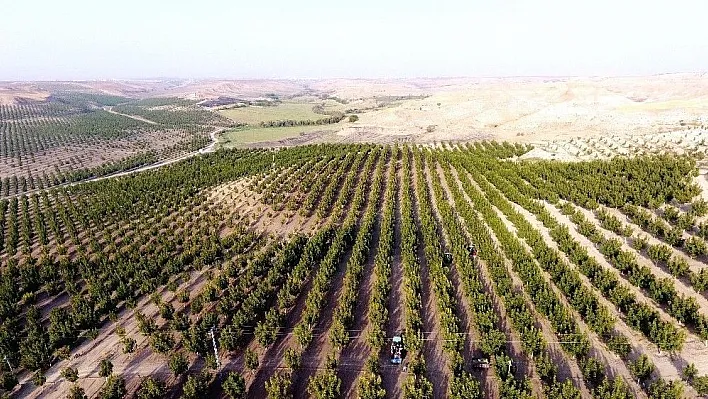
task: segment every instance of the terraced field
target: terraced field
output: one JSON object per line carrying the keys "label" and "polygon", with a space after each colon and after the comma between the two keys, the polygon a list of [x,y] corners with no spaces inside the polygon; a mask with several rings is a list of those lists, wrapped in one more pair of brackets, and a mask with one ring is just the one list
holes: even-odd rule
{"label": "terraced field", "polygon": [[[429,146],[356,144],[306,146],[275,150],[221,150],[150,171],[78,185],[48,189],[0,200],[0,389],[11,397],[174,397],[455,398],[538,397],[653,398],[696,397],[708,393],[708,298],[706,202],[698,185],[696,159],[688,155],[653,155],[577,162],[519,161],[532,148],[517,144],[480,142]],[[402,365],[390,364],[391,337],[401,332],[406,350]],[[159,122],[160,115],[127,107],[112,109]],[[473,367],[478,358],[489,358],[490,368]]]}

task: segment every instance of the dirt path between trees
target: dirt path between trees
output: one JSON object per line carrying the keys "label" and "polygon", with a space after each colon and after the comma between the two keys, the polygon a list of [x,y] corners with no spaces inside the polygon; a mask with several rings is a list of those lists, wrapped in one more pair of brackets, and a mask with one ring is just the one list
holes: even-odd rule
{"label": "dirt path between trees", "polygon": [[[609,309],[617,320],[614,327],[624,335],[628,337],[633,345],[633,350],[640,354],[646,354],[653,362],[659,375],[668,380],[676,380],[681,378],[681,372],[684,366],[693,361],[699,369],[699,374],[705,374],[707,369],[708,353],[704,344],[698,341],[687,339],[681,352],[675,356],[665,353],[659,353],[656,346],[640,333],[628,326],[624,321],[624,315],[591,284],[587,277],[580,273],[581,281],[597,295],[601,303]],[[545,207],[560,224],[567,226],[572,237],[588,250],[589,255],[596,259],[600,265],[607,262],[590,241],[576,231],[572,222],[552,205],[544,203]],[[572,263],[571,267],[576,268]]]}
{"label": "dirt path between trees", "polygon": [[[389,319],[385,328],[387,338],[391,337],[405,328],[404,313],[404,301],[405,297],[403,277],[403,269],[401,253],[401,207],[403,192],[401,188],[403,173],[409,173],[401,169],[401,161],[397,159],[396,164],[397,171],[395,184],[397,185],[394,210],[394,231],[393,254],[391,268],[391,288],[388,300]],[[402,372],[402,366],[390,367],[389,351],[385,350],[380,353],[379,364],[381,368],[382,384],[389,397],[402,397],[402,387],[405,380],[406,374]]]}
{"label": "dirt path between trees", "polygon": [[[463,283],[458,271],[459,263],[454,261],[450,271],[449,278],[455,290],[455,295],[457,306],[457,315],[460,321],[461,332],[466,334],[463,357],[466,364],[470,364],[472,358],[484,356],[481,350],[471,342],[480,342],[481,338],[479,333],[474,327],[473,311],[468,299],[463,290]],[[494,375],[494,367],[487,369],[475,369],[469,370],[479,381],[482,389],[482,393],[485,398],[493,398],[499,395],[497,384]],[[431,194],[433,193],[433,177],[440,181],[445,196],[443,200],[448,202],[451,208],[455,211],[455,205],[452,199],[452,194],[446,180],[441,166],[436,161],[433,172],[429,163],[425,169],[426,178]],[[443,226],[442,218],[439,211],[437,198],[433,194],[431,202],[438,226],[438,230],[443,236],[449,250],[450,237]],[[464,225],[464,221],[458,216],[458,220]]]}
{"label": "dirt path between trees", "polygon": [[[500,330],[504,332],[507,339],[506,346],[507,353],[515,360],[518,366],[518,372],[530,379],[532,392],[534,397],[544,397],[543,389],[540,379],[536,370],[534,361],[524,352],[521,339],[508,316],[503,300],[498,296],[489,270],[486,263],[480,259],[477,264],[479,268],[481,281],[485,288],[485,290],[490,296],[495,310],[499,317]],[[481,215],[478,212],[477,215],[484,226],[486,232],[503,258],[507,268],[511,267],[510,261],[508,260],[500,249],[501,245],[494,233]],[[473,207],[473,203],[463,186],[458,171],[453,167],[451,171],[458,188],[462,194],[464,199]],[[468,226],[464,223],[465,234],[469,235]],[[470,179],[471,183],[476,186],[476,182]]]}
{"label": "dirt path between trees", "polygon": [[442,399],[447,393],[450,380],[449,369],[443,347],[443,337],[438,315],[436,303],[426,257],[424,251],[424,240],[421,233],[420,204],[417,194],[417,186],[424,183],[418,181],[417,174],[413,171],[422,166],[415,163],[415,158],[411,156],[412,173],[413,209],[415,223],[417,227],[418,239],[417,257],[420,263],[422,290],[422,315],[424,336],[423,351],[426,367],[426,375],[433,386],[433,397]]}
{"label": "dirt path between trees", "polygon": [[[581,330],[590,338],[591,344],[590,355],[595,358],[601,361],[605,368],[609,378],[613,378],[619,375],[627,383],[635,398],[647,398],[646,394],[638,384],[625,363],[604,344],[596,333],[591,330],[578,313],[569,303],[564,294],[556,287],[548,273],[543,271],[544,278],[549,285],[551,285],[555,293],[561,298],[563,303],[571,312],[578,324]],[[532,214],[519,205],[511,202],[515,209],[524,216],[529,223],[542,235],[546,244],[551,248],[556,251],[562,260],[572,267],[572,263],[568,260],[566,255],[560,251],[557,245],[541,222]],[[629,358],[634,360],[642,354],[633,346]],[[618,319],[615,324],[622,323],[621,319]],[[628,338],[633,337],[630,334]]]}
{"label": "dirt path between trees", "polygon": [[[560,342],[561,338],[556,335],[548,318],[536,310],[534,303],[526,291],[522,281],[512,266],[512,268],[506,267],[515,285],[523,295],[527,305],[534,316],[534,324],[542,333],[547,344],[547,350],[550,357],[558,368],[558,376],[560,380],[570,379],[573,383],[580,391],[584,397],[592,397],[586,386],[583,375],[576,361],[564,352]],[[527,243],[520,237],[516,227],[499,209],[492,205],[492,207],[507,229],[520,241],[532,258],[532,253]]]}
{"label": "dirt path between trees", "polygon": [[[355,397],[356,382],[365,366],[370,350],[366,340],[369,328],[369,306],[374,278],[374,272],[375,258],[377,254],[381,230],[382,214],[384,205],[384,198],[388,185],[395,184],[395,180],[383,183],[379,195],[376,201],[377,211],[367,258],[357,296],[354,312],[353,330],[350,334],[350,342],[343,348],[340,358],[340,366],[337,372],[342,381],[342,387],[341,391],[344,397]],[[388,169],[396,167],[395,160],[390,159],[387,170],[383,170],[383,177],[389,176]]]}
{"label": "dirt path between trees", "polygon": [[118,115],[132,119],[153,125],[157,125],[159,124],[155,122],[144,118],[139,116],[121,113],[114,111],[112,106],[107,106],[102,108],[104,109],[104,110],[112,114]]}

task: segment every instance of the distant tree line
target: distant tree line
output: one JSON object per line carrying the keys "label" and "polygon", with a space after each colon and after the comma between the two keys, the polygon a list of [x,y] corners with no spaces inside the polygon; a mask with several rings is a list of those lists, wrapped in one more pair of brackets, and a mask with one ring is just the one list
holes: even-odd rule
{"label": "distant tree line", "polygon": [[340,122],[344,117],[343,115],[337,115],[315,120],[284,120],[264,121],[260,123],[260,127],[268,128],[273,127],[305,126],[316,125],[321,125],[332,124]]}

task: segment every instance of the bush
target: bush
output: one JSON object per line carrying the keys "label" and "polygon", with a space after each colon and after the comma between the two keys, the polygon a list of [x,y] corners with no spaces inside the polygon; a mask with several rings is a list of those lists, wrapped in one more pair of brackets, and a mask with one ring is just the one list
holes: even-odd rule
{"label": "bush", "polygon": [[160,399],[166,396],[166,387],[165,383],[161,380],[156,378],[150,377],[145,377],[141,382],[137,392],[138,399]]}
{"label": "bush", "polygon": [[154,351],[161,354],[165,354],[169,352],[174,346],[174,339],[171,333],[167,332],[160,331],[153,334],[150,338],[150,344]]}
{"label": "bush", "polygon": [[234,372],[230,372],[227,377],[224,381],[222,385],[224,392],[232,399],[240,399],[245,398],[246,394],[246,387],[245,380],[243,376],[239,374]]}
{"label": "bush", "polygon": [[60,375],[64,378],[71,382],[76,382],[78,379],[78,370],[75,368],[67,367],[61,371]]}
{"label": "bush", "polygon": [[650,397],[652,398],[673,399],[677,399],[682,398],[683,390],[683,386],[682,381],[678,380],[667,382],[662,379],[657,379],[650,385],[649,389]]}
{"label": "bush", "polygon": [[353,123],[354,122],[358,121],[359,119],[360,118],[356,115],[350,115],[348,119],[348,121]]}
{"label": "bush", "polygon": [[683,376],[686,380],[690,381],[694,379],[698,373],[698,371],[694,363],[690,363],[692,364],[686,365],[682,371]]}
{"label": "bush", "polygon": [[301,354],[296,350],[292,348],[288,348],[285,353],[284,356],[285,365],[289,368],[293,370],[298,369],[301,364]]}
{"label": "bush", "polygon": [[247,369],[253,372],[254,371],[258,368],[259,364],[258,354],[254,351],[250,349],[246,349],[245,353],[244,354],[244,362],[246,369]]}
{"label": "bush", "polygon": [[172,354],[169,359],[168,364],[170,369],[176,377],[182,374],[187,371],[189,363],[184,355],[178,352]]}
{"label": "bush", "polygon": [[110,376],[111,375],[113,370],[113,366],[112,362],[108,359],[102,359],[99,364],[99,376],[106,378]]}
{"label": "bush", "polygon": [[704,396],[708,395],[708,376],[702,376],[698,377],[695,377],[692,382],[691,384],[700,396]]}
{"label": "bush", "polygon": [[136,340],[130,337],[126,337],[121,340],[123,344],[123,353],[128,354],[128,353],[132,353],[135,351],[136,341]]}
{"label": "bush", "polygon": [[275,374],[266,382],[265,386],[268,399],[292,399],[292,394],[290,391],[290,383],[291,377],[289,372],[280,371]]}
{"label": "bush", "polygon": [[703,198],[699,198],[691,202],[691,208],[689,212],[692,215],[700,217],[706,215],[707,212],[708,214],[708,202],[706,202]]}
{"label": "bush", "polygon": [[453,377],[450,386],[450,390],[449,397],[455,399],[479,398],[481,395],[480,384],[469,372],[464,372],[459,376]]}
{"label": "bush", "polygon": [[708,248],[704,240],[699,237],[692,236],[685,241],[684,245],[687,252],[693,257],[703,256],[708,254]]}
{"label": "bush", "polygon": [[683,258],[678,256],[674,256],[668,261],[667,266],[671,274],[676,277],[682,277],[688,274],[690,270],[687,261]]}
{"label": "bush", "polygon": [[125,381],[123,378],[112,375],[106,380],[106,382],[99,392],[99,398],[104,399],[120,399],[124,398],[127,394],[127,390],[125,385]]}
{"label": "bush", "polygon": [[370,356],[366,363],[366,367],[359,380],[357,388],[357,397],[363,399],[382,399],[386,397],[386,392],[382,385],[382,378],[379,373],[378,368],[378,360],[376,356]]}
{"label": "bush", "polygon": [[334,399],[340,397],[341,381],[336,374],[336,369],[327,369],[311,377],[307,387],[307,392],[315,398],[320,399]]}
{"label": "bush", "polygon": [[203,398],[208,397],[209,387],[212,378],[211,374],[206,372],[202,372],[196,375],[189,376],[183,387],[183,393],[181,398],[186,399],[199,399]]}
{"label": "bush", "polygon": [[69,399],[88,399],[88,398],[84,390],[79,385],[75,384],[70,388],[69,393],[68,393],[66,398]]}
{"label": "bush", "polygon": [[651,376],[655,368],[653,364],[646,355],[643,354],[635,361],[631,363],[629,368],[633,375],[641,381],[647,381]]}
{"label": "bush", "polygon": [[32,376],[32,381],[35,386],[43,386],[46,381],[46,377],[43,372],[39,371],[38,371]]}
{"label": "bush", "polygon": [[7,372],[3,372],[1,373],[0,374],[0,388],[1,388],[7,391],[11,391],[18,383],[18,379],[17,378],[13,373]]}
{"label": "bush", "polygon": [[632,246],[636,251],[641,251],[648,247],[648,241],[646,237],[644,236],[639,236],[633,241]]}

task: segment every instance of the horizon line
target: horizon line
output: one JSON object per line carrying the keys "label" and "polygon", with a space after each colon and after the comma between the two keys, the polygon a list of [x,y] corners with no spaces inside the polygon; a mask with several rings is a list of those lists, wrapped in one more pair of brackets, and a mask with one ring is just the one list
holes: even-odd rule
{"label": "horizon line", "polygon": [[304,77],[295,78],[291,77],[234,78],[230,77],[154,77],[132,78],[107,78],[85,79],[42,79],[38,80],[24,79],[8,80],[0,79],[0,83],[68,83],[91,82],[145,82],[156,81],[158,82],[172,80],[191,81],[316,81],[339,80],[358,80],[362,81],[379,80],[399,81],[422,79],[507,79],[530,78],[618,78],[641,77],[650,77],[670,75],[704,75],[708,72],[704,71],[680,71],[676,72],[665,72],[650,74],[593,75],[488,75],[476,76],[470,75],[448,76],[427,76],[405,77],[324,77],[320,78]]}

